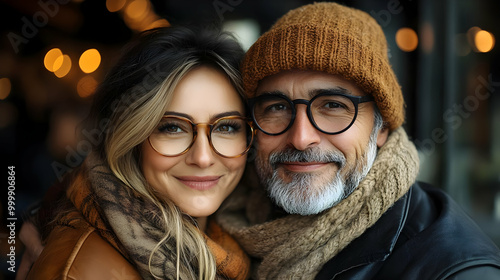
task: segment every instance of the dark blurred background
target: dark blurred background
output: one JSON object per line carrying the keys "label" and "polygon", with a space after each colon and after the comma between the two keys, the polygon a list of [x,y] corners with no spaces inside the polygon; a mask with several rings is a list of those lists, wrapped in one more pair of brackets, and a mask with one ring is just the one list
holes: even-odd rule
{"label": "dark blurred background", "polygon": [[[22,216],[28,207],[41,198],[49,186],[61,177],[64,172],[79,164],[87,146],[76,138],[77,125],[85,118],[94,89],[117,58],[123,45],[138,32],[157,26],[182,24],[187,22],[212,21],[222,22],[226,29],[234,32],[246,49],[282,15],[289,10],[314,1],[298,0],[284,1],[250,0],[184,0],[180,1],[126,0],[0,0],[0,187],[1,204],[0,251],[0,279],[11,279],[14,274],[8,271],[9,236],[7,207],[8,167],[15,166],[15,197],[16,237],[22,222]],[[340,3],[361,9],[375,17],[385,31],[389,46],[389,57],[405,94],[407,118],[405,128],[419,149],[421,158],[420,180],[430,182],[450,193],[496,243],[500,244],[500,46],[494,39],[500,38],[500,1],[446,0],[353,0]],[[16,241],[16,270],[21,258],[22,245]]]}

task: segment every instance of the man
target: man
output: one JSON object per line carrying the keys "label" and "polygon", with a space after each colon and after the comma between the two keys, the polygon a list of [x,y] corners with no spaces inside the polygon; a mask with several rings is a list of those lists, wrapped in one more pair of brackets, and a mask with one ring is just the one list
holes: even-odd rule
{"label": "man", "polygon": [[[241,189],[217,217],[219,223],[235,237],[254,260],[253,279],[461,279],[500,279],[500,251],[457,206],[446,194],[416,180],[419,166],[417,152],[401,126],[404,120],[404,104],[400,87],[388,61],[386,40],[380,26],[367,13],[333,3],[316,3],[293,10],[285,15],[250,48],[242,64],[242,72],[254,122],[259,128],[255,169],[261,184],[252,180],[252,173],[246,180],[247,188]],[[268,201],[264,189],[272,201]]]}

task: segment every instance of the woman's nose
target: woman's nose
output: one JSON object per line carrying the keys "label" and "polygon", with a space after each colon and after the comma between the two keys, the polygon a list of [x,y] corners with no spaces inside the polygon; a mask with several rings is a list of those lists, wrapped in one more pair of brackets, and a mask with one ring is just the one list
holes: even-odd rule
{"label": "woman's nose", "polygon": [[198,133],[194,143],[188,152],[187,158],[186,160],[188,164],[196,165],[201,168],[206,168],[214,164],[214,162],[216,155],[213,150],[209,142],[207,131],[208,127],[198,127]]}

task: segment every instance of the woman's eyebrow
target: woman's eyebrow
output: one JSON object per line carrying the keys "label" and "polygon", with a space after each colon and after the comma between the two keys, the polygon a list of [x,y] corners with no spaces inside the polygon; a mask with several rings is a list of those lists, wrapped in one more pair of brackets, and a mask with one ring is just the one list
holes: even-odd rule
{"label": "woman's eyebrow", "polygon": [[173,115],[183,117],[188,119],[192,121],[193,121],[193,120],[192,116],[189,115],[184,113],[172,111],[167,111],[164,113],[164,117],[166,115]]}
{"label": "woman's eyebrow", "polygon": [[[242,116],[242,113],[238,111],[226,111],[228,112],[223,112],[213,115],[210,116],[210,122],[215,121],[215,120],[223,117],[232,116]],[[164,113],[164,117],[166,115],[173,115],[183,117],[188,119],[194,122],[194,118],[190,115],[184,113],[172,111],[167,111]]]}
{"label": "woman's eyebrow", "polygon": [[211,122],[217,120],[217,119],[229,116],[242,116],[242,113],[238,111],[226,111],[228,112],[224,112],[213,115],[210,116],[210,120]]}

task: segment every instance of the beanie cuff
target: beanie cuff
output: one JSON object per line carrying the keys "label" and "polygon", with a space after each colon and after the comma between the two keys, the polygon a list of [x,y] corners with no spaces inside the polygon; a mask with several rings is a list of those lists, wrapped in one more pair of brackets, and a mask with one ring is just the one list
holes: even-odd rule
{"label": "beanie cuff", "polygon": [[393,130],[401,125],[404,121],[403,97],[397,80],[387,60],[371,50],[372,46],[363,45],[361,41],[347,32],[336,29],[313,25],[296,24],[273,29],[261,36],[248,52],[243,63],[242,71],[246,93],[250,97],[254,96],[259,82],[266,77],[283,71],[295,69],[318,71],[340,76],[356,84],[367,94],[371,94],[374,98],[384,120],[388,125],[389,129]]}

